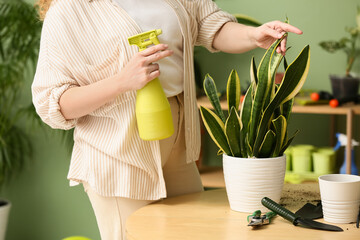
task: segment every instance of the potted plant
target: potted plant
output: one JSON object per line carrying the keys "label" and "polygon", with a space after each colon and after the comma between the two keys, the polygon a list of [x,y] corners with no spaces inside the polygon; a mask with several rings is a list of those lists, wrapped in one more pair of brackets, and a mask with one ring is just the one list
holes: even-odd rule
{"label": "potted plant", "polygon": [[323,41],[319,44],[322,48],[328,52],[333,53],[339,50],[343,50],[347,56],[347,60],[345,72],[345,76],[340,76],[330,75],[331,82],[333,94],[336,99],[341,99],[346,98],[350,100],[358,95],[358,93],[360,78],[352,75],[351,72],[355,60],[360,54],[360,49],[356,45],[360,35],[360,7],[357,8],[356,22],[357,26],[355,27],[349,27],[345,28],[350,35],[350,37],[344,37],[337,41]]}
{"label": "potted plant", "polygon": [[285,156],[284,152],[296,135],[289,136],[287,132],[287,126],[295,96],[299,91],[304,83],[308,74],[310,58],[310,49],[307,45],[289,66],[284,58],[285,72],[281,84],[275,84],[275,76],[278,68],[283,58],[281,54],[276,53],[276,49],[281,39],[268,48],[257,69],[254,58],[252,59],[250,72],[251,78],[251,83],[246,93],[239,113],[241,89],[239,77],[234,69],[228,79],[226,92],[227,96],[228,110],[227,114],[222,111],[214,80],[207,74],[204,81],[205,92],[213,107],[214,111],[201,106],[200,111],[205,126],[212,139],[220,149],[218,154],[223,154],[223,164],[226,189],[231,209],[243,212],[252,212],[258,209],[267,210],[261,204],[261,200],[265,195],[279,202],[285,173]]}
{"label": "potted plant", "polygon": [[[0,187],[2,187],[13,177],[20,172],[27,161],[31,159],[32,153],[31,142],[24,128],[25,117],[36,116],[32,103],[25,107],[21,98],[26,80],[26,74],[33,74],[28,70],[33,71],[35,67],[40,38],[41,24],[38,20],[35,8],[31,5],[21,0],[0,0]],[[11,204],[8,200],[2,199],[0,202],[0,240],[4,239],[8,216]]]}

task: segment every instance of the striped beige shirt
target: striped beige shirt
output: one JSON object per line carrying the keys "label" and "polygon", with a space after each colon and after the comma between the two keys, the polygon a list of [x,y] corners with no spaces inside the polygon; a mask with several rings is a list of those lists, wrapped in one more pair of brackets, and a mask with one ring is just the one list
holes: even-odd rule
{"label": "striped beige shirt", "polygon": [[[44,122],[53,128],[66,129],[74,128],[74,146],[68,176],[71,185],[76,185],[85,180],[99,194],[105,196],[117,196],[138,199],[154,200],[166,197],[166,190],[162,172],[159,141],[144,141],[139,138],[135,116],[135,107],[136,91],[131,91],[120,94],[115,100],[107,103],[90,114],[77,119],[66,120],[60,112],[59,98],[68,88],[84,86],[109,77],[121,70],[138,50],[136,46],[129,46],[127,38],[141,32],[140,28],[121,7],[111,0],[54,0],[44,21],[37,69],[32,87],[33,99],[37,112]],[[198,157],[200,149],[199,118],[196,102],[193,62],[193,45],[203,45],[211,51],[217,51],[211,46],[214,36],[224,23],[237,20],[229,14],[220,10],[211,0],[164,0],[173,8],[176,13],[184,40],[184,101],[187,162],[195,161]]]}

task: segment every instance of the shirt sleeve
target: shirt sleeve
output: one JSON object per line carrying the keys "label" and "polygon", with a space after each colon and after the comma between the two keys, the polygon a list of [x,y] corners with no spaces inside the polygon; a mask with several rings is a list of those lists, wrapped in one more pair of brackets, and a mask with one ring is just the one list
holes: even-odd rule
{"label": "shirt sleeve", "polygon": [[199,30],[198,31],[198,35],[196,41],[196,45],[201,45],[207,48],[211,52],[215,52],[220,51],[213,47],[213,42],[215,35],[225,23],[230,22],[237,22],[236,18],[232,15],[226,12],[221,10],[212,0],[197,0],[198,4],[198,13],[197,18]]}
{"label": "shirt sleeve", "polygon": [[71,77],[71,74],[66,67],[64,59],[58,51],[56,47],[56,37],[50,32],[53,27],[45,18],[43,26],[41,38],[39,57],[36,71],[32,86],[32,99],[37,113],[44,122],[53,128],[67,130],[76,126],[77,119],[66,120],[60,110],[59,99],[65,91],[73,87],[78,87],[79,85],[76,80]]}

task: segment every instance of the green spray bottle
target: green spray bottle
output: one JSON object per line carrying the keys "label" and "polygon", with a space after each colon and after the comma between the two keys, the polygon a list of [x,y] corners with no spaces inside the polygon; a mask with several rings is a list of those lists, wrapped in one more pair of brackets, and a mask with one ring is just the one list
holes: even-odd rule
{"label": "green spray bottle", "polygon": [[[141,89],[137,90],[136,105],[136,115],[138,128],[140,137],[144,140],[159,140],[170,137],[174,132],[173,122],[170,105],[158,78],[154,79]],[[155,45],[160,43],[157,36],[162,33],[162,29],[156,29],[133,36],[128,39],[130,45],[136,45],[139,47],[139,51],[145,50],[149,45],[153,44]]]}

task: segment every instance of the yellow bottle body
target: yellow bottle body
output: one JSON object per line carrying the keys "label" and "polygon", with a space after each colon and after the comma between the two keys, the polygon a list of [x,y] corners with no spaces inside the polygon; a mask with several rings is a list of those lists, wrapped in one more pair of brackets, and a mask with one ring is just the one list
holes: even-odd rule
{"label": "yellow bottle body", "polygon": [[173,122],[170,105],[158,78],[156,78],[150,82],[143,88],[137,91],[136,108],[136,115],[138,128],[140,137],[144,140],[159,140],[170,137],[174,132]]}

